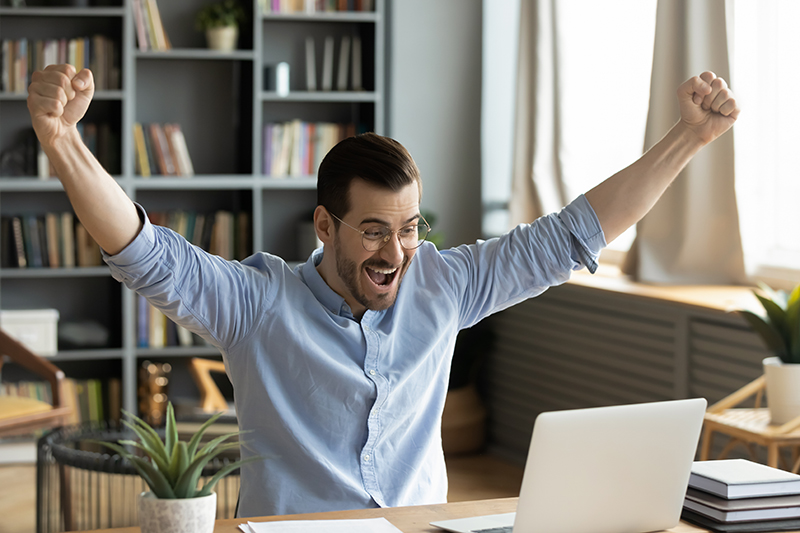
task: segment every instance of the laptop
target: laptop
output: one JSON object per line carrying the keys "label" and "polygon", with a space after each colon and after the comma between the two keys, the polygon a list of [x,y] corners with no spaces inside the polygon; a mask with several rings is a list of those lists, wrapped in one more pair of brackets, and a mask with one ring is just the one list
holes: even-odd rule
{"label": "laptop", "polygon": [[458,533],[514,531],[520,533],[641,533],[672,528],[678,524],[707,404],[704,398],[540,413],[535,422],[516,513],[431,522],[432,526]]}

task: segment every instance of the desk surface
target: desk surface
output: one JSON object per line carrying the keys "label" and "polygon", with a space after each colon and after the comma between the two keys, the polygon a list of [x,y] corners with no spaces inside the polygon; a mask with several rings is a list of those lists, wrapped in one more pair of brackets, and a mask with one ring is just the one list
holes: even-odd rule
{"label": "desk surface", "polygon": [[[516,510],[517,498],[507,498],[469,502],[462,502],[421,506],[332,512],[251,518],[250,521],[302,520],[317,519],[344,519],[384,517],[404,533],[441,533],[443,531],[428,525],[433,521],[482,515],[512,512]],[[216,521],[215,533],[241,533],[237,526],[249,519],[226,519]],[[673,533],[707,533],[704,530],[682,522],[677,526],[667,531]],[[93,533],[109,532],[120,533],[141,533],[138,527],[95,530]]]}

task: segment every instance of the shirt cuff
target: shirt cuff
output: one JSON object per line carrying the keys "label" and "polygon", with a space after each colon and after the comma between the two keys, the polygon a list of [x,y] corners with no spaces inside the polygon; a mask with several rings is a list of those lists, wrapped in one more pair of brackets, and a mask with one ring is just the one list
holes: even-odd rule
{"label": "shirt cuff", "polygon": [[597,262],[601,250],[607,245],[603,231],[595,212],[584,195],[580,195],[572,202],[561,210],[558,215],[559,220],[563,223],[572,235],[573,243],[573,250],[577,256],[572,258],[577,262],[586,267],[591,273],[595,273],[598,266]]}

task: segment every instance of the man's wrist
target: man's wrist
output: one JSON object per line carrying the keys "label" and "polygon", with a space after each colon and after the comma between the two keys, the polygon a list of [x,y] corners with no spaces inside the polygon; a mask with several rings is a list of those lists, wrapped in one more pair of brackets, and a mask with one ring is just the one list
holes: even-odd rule
{"label": "man's wrist", "polygon": [[681,118],[672,129],[681,143],[686,145],[691,150],[696,153],[698,151],[710,142],[701,136],[692,126],[688,124]]}

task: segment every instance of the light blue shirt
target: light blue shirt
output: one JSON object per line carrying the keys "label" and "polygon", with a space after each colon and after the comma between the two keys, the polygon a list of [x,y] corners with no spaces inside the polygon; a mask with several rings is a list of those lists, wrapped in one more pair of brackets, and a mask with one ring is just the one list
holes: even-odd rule
{"label": "light blue shirt", "polygon": [[367,311],[358,322],[343,298],[326,285],[314,266],[322,259],[323,249],[313,252],[308,261],[292,270],[281,258],[265,253],[257,253],[241,262],[228,262],[194,247],[172,231],[147,223],[134,241],[115,257],[105,257],[115,278],[142,295],[174,321],[200,335],[221,351],[232,383],[240,429],[253,431],[244,437],[243,456],[261,455],[269,458],[242,467],[239,516],[251,516],[439,503],[446,502],[447,479],[441,441],[441,422],[456,334],[486,317],[567,280],[571,271],[586,266],[593,272],[605,240],[596,215],[582,195],[562,211],[518,227],[502,237],[441,251],[427,241],[419,248],[405,276],[393,307],[382,311]]}

